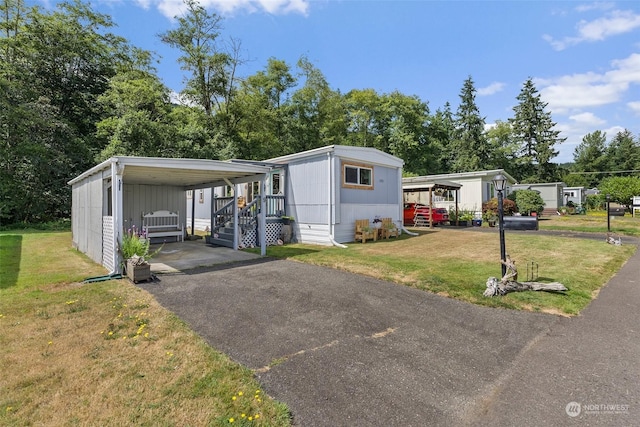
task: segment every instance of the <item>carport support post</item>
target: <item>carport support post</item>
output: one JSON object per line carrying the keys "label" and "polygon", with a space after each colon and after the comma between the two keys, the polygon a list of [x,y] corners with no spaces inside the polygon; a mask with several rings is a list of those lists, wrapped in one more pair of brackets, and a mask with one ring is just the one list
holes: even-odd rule
{"label": "carport support post", "polygon": [[429,187],[429,209],[430,207],[429,216],[429,228],[432,229],[433,227],[433,204],[432,191],[433,187]]}
{"label": "carport support post", "polygon": [[266,187],[267,173],[262,178],[260,184],[260,209],[258,217],[259,225],[259,236],[261,252],[261,256],[266,256]]}
{"label": "carport support post", "polygon": [[122,191],[123,181],[124,165],[119,165],[117,161],[111,162],[112,178],[112,212],[113,220],[114,246],[113,250],[114,258],[114,272],[118,273],[122,271],[121,260],[121,256],[119,250],[118,250],[122,243],[123,222],[122,221],[123,211],[122,207],[123,203],[123,189]]}

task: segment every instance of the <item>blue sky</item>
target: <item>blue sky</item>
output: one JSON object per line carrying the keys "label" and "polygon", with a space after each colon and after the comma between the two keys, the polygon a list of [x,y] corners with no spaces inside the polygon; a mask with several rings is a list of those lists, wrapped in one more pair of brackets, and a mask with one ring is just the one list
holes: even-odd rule
{"label": "blue sky", "polygon": [[[222,39],[240,39],[244,58],[249,59],[240,72],[243,77],[265,68],[269,56],[284,60],[293,67],[301,55],[306,55],[325,76],[331,87],[345,93],[352,89],[372,88],[381,94],[397,90],[408,95],[416,95],[428,103],[432,112],[450,102],[454,112],[458,105],[460,90],[465,79],[471,75],[478,90],[476,102],[488,125],[511,117],[523,82],[532,77],[566,142],[559,146],[560,155],[554,159],[557,163],[572,161],[574,148],[586,134],[598,130],[606,131],[608,140],[625,127],[638,136],[640,129],[640,2],[522,1],[484,1],[226,0],[200,0],[204,7],[224,17]],[[154,51],[161,57],[158,73],[166,85],[177,92],[182,89],[184,76],[176,59],[179,53],[162,44],[157,35],[176,26],[174,18],[183,10],[182,0],[93,0],[93,8],[112,16],[118,27],[113,30],[138,47]],[[40,3],[49,7],[55,0],[44,0]]]}

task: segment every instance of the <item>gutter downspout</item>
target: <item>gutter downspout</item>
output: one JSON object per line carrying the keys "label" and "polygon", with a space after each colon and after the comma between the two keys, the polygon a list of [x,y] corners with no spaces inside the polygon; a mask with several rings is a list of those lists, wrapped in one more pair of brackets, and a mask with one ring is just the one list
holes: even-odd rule
{"label": "gutter downspout", "polygon": [[328,191],[327,212],[327,222],[329,234],[329,240],[332,245],[342,248],[347,248],[347,246],[339,243],[334,240],[334,227],[332,223],[332,205],[334,189],[334,175],[333,160],[332,151],[327,152],[328,159],[328,163],[329,185]]}
{"label": "gutter downspout", "polygon": [[399,193],[401,198],[401,202],[399,208],[399,214],[400,222],[399,220],[400,225],[399,229],[411,236],[417,236],[420,234],[412,232],[408,230],[404,227],[404,215],[403,210],[405,200],[404,199],[404,190],[402,184],[402,168],[399,168],[398,171]]}

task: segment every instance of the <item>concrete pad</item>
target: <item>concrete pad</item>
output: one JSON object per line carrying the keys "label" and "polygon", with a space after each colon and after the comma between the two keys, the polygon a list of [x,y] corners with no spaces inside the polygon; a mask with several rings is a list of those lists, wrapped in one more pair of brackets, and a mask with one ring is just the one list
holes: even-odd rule
{"label": "concrete pad", "polygon": [[188,241],[171,243],[166,243],[163,245],[152,245],[150,249],[152,253],[160,248],[160,252],[153,257],[150,261],[152,273],[175,273],[199,267],[210,266],[241,261],[253,260],[261,256],[243,251],[235,251],[229,248],[212,246],[205,243],[204,239]]}

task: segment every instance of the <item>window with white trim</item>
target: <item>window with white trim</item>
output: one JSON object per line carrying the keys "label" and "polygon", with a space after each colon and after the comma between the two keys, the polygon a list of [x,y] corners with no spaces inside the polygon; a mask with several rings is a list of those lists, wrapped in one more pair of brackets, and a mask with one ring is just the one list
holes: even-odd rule
{"label": "window with white trim", "polygon": [[369,189],[373,189],[373,167],[367,165],[352,163],[343,163],[342,180],[342,186],[348,188]]}

